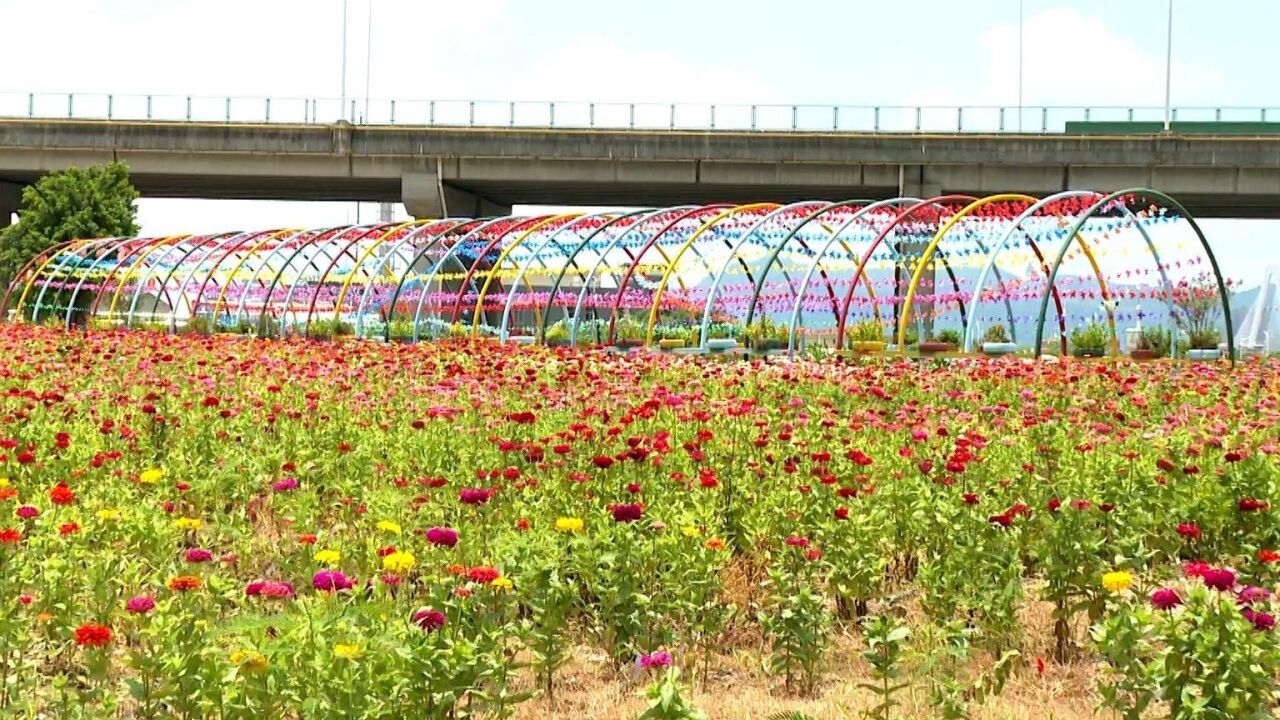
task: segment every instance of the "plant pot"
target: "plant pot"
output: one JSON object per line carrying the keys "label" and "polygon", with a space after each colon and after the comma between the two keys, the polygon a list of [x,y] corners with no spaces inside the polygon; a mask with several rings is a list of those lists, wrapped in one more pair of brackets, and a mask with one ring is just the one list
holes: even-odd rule
{"label": "plant pot", "polygon": [[571,344],[568,338],[559,338],[555,339],[549,339],[545,341],[545,345],[552,347],[569,347]]}
{"label": "plant pot", "polygon": [[1187,351],[1187,358],[1191,360],[1206,361],[1215,361],[1221,359],[1222,355],[1221,349],[1191,349]]}
{"label": "plant pot", "polygon": [[1013,354],[1018,350],[1018,346],[1012,342],[983,342],[981,348],[983,353],[989,356],[999,356]]}
{"label": "plant pot", "polygon": [[957,349],[955,345],[951,343],[938,341],[927,341],[919,343],[918,349],[921,354],[928,355],[953,352]]}
{"label": "plant pot", "polygon": [[854,352],[867,354],[883,352],[887,344],[883,341],[864,341],[852,341],[851,348]]}
{"label": "plant pot", "polygon": [[1078,358],[1098,358],[1105,357],[1106,351],[1094,348],[1074,348],[1070,351],[1072,356]]}
{"label": "plant pot", "polygon": [[684,339],[676,338],[668,338],[659,340],[658,345],[661,351],[670,351],[680,348],[684,348],[686,344]]}
{"label": "plant pot", "polygon": [[1157,358],[1157,353],[1153,350],[1142,348],[1131,350],[1130,356],[1134,361],[1143,362],[1151,361]]}
{"label": "plant pot", "polygon": [[716,338],[706,341],[707,348],[710,353],[721,353],[738,348],[738,342],[732,338]]}
{"label": "plant pot", "polygon": [[621,349],[629,349],[641,347],[644,341],[628,339],[626,340],[618,340],[613,343],[613,347]]}

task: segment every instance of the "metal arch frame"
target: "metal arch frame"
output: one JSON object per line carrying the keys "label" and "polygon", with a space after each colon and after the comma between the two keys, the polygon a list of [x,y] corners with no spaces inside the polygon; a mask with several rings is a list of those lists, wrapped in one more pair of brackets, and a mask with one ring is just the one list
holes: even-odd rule
{"label": "metal arch frame", "polygon": [[[571,218],[573,214],[552,214],[531,217],[499,231],[483,245],[469,265],[459,262],[467,270],[460,279],[458,291],[453,300],[449,323],[451,327],[459,322],[462,311],[462,300],[466,293],[468,286],[474,287],[478,293],[479,289],[475,284],[475,273],[487,255],[494,251],[508,235],[520,233],[517,244],[530,234],[539,228],[560,219]],[[424,294],[419,299],[419,306],[415,311],[415,330],[419,321],[419,313],[423,302],[429,292],[429,283],[434,282],[439,269],[443,264],[444,257],[431,271],[429,281],[424,283]],[[449,248],[446,257],[461,246],[461,242]],[[505,253],[499,252],[499,260]]]}
{"label": "metal arch frame", "polygon": [[[1045,197],[1027,209],[1015,219],[991,254],[978,276],[973,291],[971,306],[976,308],[981,301],[981,293],[990,270],[995,270],[998,276],[999,271],[995,264],[1000,254],[1018,230],[1028,235],[1029,243],[1041,266],[1042,271],[1048,276],[1048,266],[1038,246],[1028,231],[1022,228],[1023,223],[1054,203],[1072,199],[1092,198],[1094,202],[1103,197],[1103,193],[1089,190],[1067,190]],[[1136,227],[1144,239],[1170,295],[1166,302],[1173,317],[1172,284],[1167,273],[1160,262],[1159,255],[1149,235],[1141,224],[1137,222]],[[969,321],[966,325],[963,349],[966,353],[972,352],[976,336],[977,316],[976,312],[971,312]],[[1061,301],[1055,288],[1053,294],[1059,317],[1060,334],[1064,345],[1066,341],[1066,324]],[[1126,206],[1122,206],[1131,219],[1136,216]],[[1176,346],[1171,351],[1171,357],[1176,357]]]}
{"label": "metal arch frame", "polygon": [[[454,223],[444,228],[444,232],[460,223],[460,219],[421,219],[415,221],[416,227],[393,242],[388,253],[383,256],[372,271],[365,271],[366,278],[365,289],[372,286],[385,268],[386,262],[406,241],[419,237],[426,231],[440,224]],[[342,308],[357,270],[361,268],[371,254],[392,238],[392,231],[368,247],[360,256],[341,288],[335,303],[334,321],[339,321]],[[357,316],[357,332],[362,326],[359,315]],[[363,303],[357,306],[358,311],[363,309]]]}
{"label": "metal arch frame", "polygon": [[[24,273],[31,269],[36,272],[42,268],[49,258],[53,257],[65,250],[78,243],[89,243],[93,240],[69,240],[54,245],[43,250],[23,264],[15,274],[6,287],[5,293],[0,299],[0,324],[7,321],[8,302],[15,288],[23,278]],[[20,312],[15,312],[15,321],[20,317]]]}
{"label": "metal arch frame", "polygon": [[[129,240],[122,240],[97,257],[94,261],[80,276],[69,300],[67,310],[64,316],[64,328],[70,328],[76,300],[84,284],[106,258],[113,253],[118,252],[128,244]],[[106,284],[124,265],[127,260],[135,257],[141,250],[147,250],[158,245],[163,245],[175,239],[182,239],[189,236],[165,236],[145,239],[133,238],[136,246],[131,252],[117,259],[116,265],[106,272],[100,289],[105,290]]]}
{"label": "metal arch frame", "polygon": [[[607,343],[615,343],[616,323],[622,301],[631,278],[639,264],[650,249],[656,247],[662,257],[668,261],[667,266],[669,271],[671,263],[667,253],[656,245],[661,237],[686,219],[702,212],[716,212],[712,220],[718,219],[726,216],[726,212],[742,206],[727,204],[712,204],[698,207],[675,218],[649,238],[630,263],[620,281],[611,310]],[[705,226],[707,222],[703,222],[694,229],[695,234]],[[577,320],[575,312],[575,326]],[[710,267],[706,266],[709,273]]]}
{"label": "metal arch frame", "polygon": [[[68,251],[50,272],[50,277],[46,277],[42,282],[40,291],[35,299],[32,316],[31,324],[36,325],[38,324],[42,301],[47,291],[52,275],[61,271],[72,258],[81,259],[87,259],[87,255],[82,258],[75,253],[86,253],[91,249],[96,249],[106,244],[114,242],[117,238],[109,237],[89,241],[85,244]],[[25,289],[17,304],[18,317],[20,317],[22,308],[29,293],[29,289],[34,286],[36,280],[54,258],[55,256],[50,258],[37,270],[31,286]],[[59,255],[64,255],[60,251]]]}
{"label": "metal arch frame", "polygon": [[[815,256],[814,262],[809,266],[793,304],[788,343],[788,357],[794,357],[797,335],[796,330],[799,326],[803,300],[807,293],[809,285],[815,272],[823,257],[844,231],[855,222],[867,217],[874,211],[901,203],[919,203],[920,199],[909,197],[898,197],[872,203],[860,209],[833,233],[821,250]],[[875,297],[868,278],[864,279],[868,287],[869,295]],[[754,310],[754,298],[748,314],[749,318]],[[873,310],[879,319],[879,310],[873,306]],[[849,252],[851,260],[854,253]]]}
{"label": "metal arch frame", "polygon": [[[344,255],[350,255],[351,250],[355,245],[370,236],[367,234],[354,238],[335,255],[317,281],[309,305],[303,328],[303,337],[309,337],[309,330],[311,322],[320,294],[329,275],[337,265],[339,259]],[[377,247],[394,233],[424,221],[412,220],[397,224],[385,223],[378,226],[382,233],[374,239],[373,247]],[[360,257],[352,256],[354,263],[348,277],[341,287],[346,287],[360,266],[361,262]]]}
{"label": "metal arch frame", "polygon": [[[204,236],[204,242],[196,243],[182,255],[168,271],[160,285],[161,290],[170,301],[171,309],[169,323],[171,333],[175,326],[176,310],[173,296],[168,293],[168,285],[179,267],[199,250],[204,249],[209,253],[224,243],[237,239],[258,234],[257,232],[234,231]],[[160,255],[155,264],[149,266],[132,297],[125,321],[125,328],[132,326],[134,312],[145,287],[170,252],[180,246],[171,246]],[[194,312],[194,305],[188,301],[188,307]],[[179,300],[186,300],[185,296],[179,296]],[[154,321],[154,312],[151,317]]]}
{"label": "metal arch frame", "polygon": [[[1019,201],[1033,205],[1040,200],[1030,195],[1018,193],[1003,193],[980,198],[970,203],[950,218],[936,232],[924,251],[909,284],[903,303],[903,310],[899,318],[897,338],[900,355],[905,353],[905,330],[911,317],[911,307],[922,275],[945,235],[963,219],[978,209],[998,202]],[[1105,301],[1108,293],[1101,271],[1088,245],[1083,238],[1079,238],[1080,244],[1095,272]],[[1113,352],[1118,355],[1118,341],[1116,337],[1114,315],[1113,311],[1108,307],[1107,312],[1112,335],[1112,344]],[[1064,248],[1070,245],[1069,241],[1064,244]]]}
{"label": "metal arch frame", "polygon": [[[266,312],[270,297],[274,292],[278,278],[291,265],[293,260],[302,249],[314,246],[320,251],[307,258],[307,264],[318,273],[320,269],[315,260],[315,255],[323,253],[324,259],[331,260],[332,256],[324,243],[330,240],[344,236],[347,232],[358,231],[364,226],[336,226],[307,232],[315,233],[307,237],[302,238],[301,242],[296,248],[289,248],[286,243],[279,243],[265,256],[260,264],[255,268],[237,302],[236,311],[232,316],[233,325],[238,323],[247,310],[250,287],[256,281],[260,287],[266,287],[266,281],[258,279],[263,269],[272,270],[271,260],[288,250],[292,252],[281,267],[274,269],[273,283],[258,314],[258,322],[262,320]],[[292,242],[307,233],[303,233],[288,240]]]}
{"label": "metal arch frame", "polygon": [[[830,248],[853,222],[859,219],[870,209],[878,209],[903,199],[897,199],[875,202],[867,200],[851,200],[830,204],[804,219],[774,247],[762,271],[760,279],[756,281],[749,304],[744,326],[749,327],[754,317],[754,311],[770,270],[785,246],[795,236],[809,223],[827,212],[866,203],[864,207],[855,210],[854,214],[832,232],[822,249],[816,253],[802,283],[800,293],[796,294],[797,302],[806,293],[814,271]],[[710,297],[704,315],[702,331],[702,347],[706,348],[711,309]],[[829,281],[828,289],[832,297],[833,305],[833,313],[838,313],[838,301]],[[839,241],[852,258],[853,253],[843,241]],[[795,335],[794,317],[788,333]],[[792,353],[790,349],[793,344],[793,339],[789,338],[789,357]],[[874,298],[874,293],[868,281],[868,291]]]}
{"label": "metal arch frame", "polygon": [[[222,252],[206,273],[190,302],[192,319],[197,317],[205,288],[233,252],[236,252],[247,243],[260,236],[256,234],[239,239],[234,245],[225,249],[220,246],[212,250],[210,254]],[[266,232],[267,239],[279,239],[289,234],[296,236],[302,232],[291,228],[286,228]],[[193,271],[185,277],[179,287],[179,294],[185,295],[185,289],[189,282],[198,274],[200,267],[207,259],[201,261]],[[216,334],[218,330],[216,316],[211,316],[210,334]],[[171,331],[176,331],[176,314],[171,320]],[[219,287],[221,292],[221,284],[216,283]]]}
{"label": "metal arch frame", "polygon": [[[195,317],[196,304],[187,298],[185,291],[186,286],[199,267],[199,263],[203,262],[224,246],[230,243],[275,232],[275,230],[231,233],[224,236],[218,236],[212,245],[196,245],[186,253],[169,269],[161,283],[161,288],[167,288],[170,282],[181,267],[198,251],[203,249],[204,253],[197,262],[196,268],[184,273],[177,286],[177,299],[187,302],[192,317]],[[172,334],[176,333],[176,307],[171,303],[168,332]],[[140,289],[135,294],[126,321],[126,325],[132,322],[132,314],[141,293]]]}
{"label": "metal arch frame", "polygon": [[[591,243],[597,235],[627,219],[636,218],[634,222],[623,227],[620,237],[624,236],[636,226],[664,212],[674,211],[678,212],[681,210],[672,208],[658,209],[649,208],[621,214],[603,224],[583,238],[568,256],[572,260],[576,260],[577,255]],[[571,264],[567,262],[562,268],[550,288],[542,315],[543,321],[539,328],[538,342],[545,344],[546,340],[546,327],[553,308],[555,297]],[[607,246],[607,251],[613,248],[613,240]],[[564,315],[567,320],[569,314],[566,307]],[[579,272],[579,278],[584,279],[583,274]]]}
{"label": "metal arch frame", "polygon": [[[561,270],[561,277],[569,266],[577,267],[575,262],[576,252],[571,255],[565,253],[563,247],[555,240],[560,234],[565,232],[580,222],[599,219],[604,221],[596,228],[588,228],[587,238],[595,236],[601,230],[626,217],[634,216],[636,212],[626,213],[611,211],[580,216],[552,232],[535,248],[530,251],[530,255],[520,264],[508,291],[499,325],[499,341],[504,342],[509,338],[508,327],[512,305],[515,299],[517,288],[535,259],[550,273],[550,269],[541,255],[545,248],[553,242],[565,260],[565,265]],[[548,314],[537,313],[539,335],[544,335]],[[477,308],[481,307],[478,301]]]}
{"label": "metal arch frame", "polygon": [[[170,244],[153,244],[131,265],[129,270],[120,279],[119,284],[111,294],[112,300],[107,309],[108,319],[114,320],[116,308],[121,294],[127,286],[130,278],[138,267],[152,267],[144,264],[154,253],[163,250],[167,253],[171,249],[190,243],[196,245],[217,235],[204,234],[202,235],[176,236],[176,241]],[[96,296],[90,312],[94,317],[98,316],[105,294],[100,293]],[[104,288],[113,276],[109,275],[104,282]],[[167,302],[171,299],[162,287]]]}
{"label": "metal arch frame", "polygon": [[[423,292],[418,299],[413,316],[413,329],[412,341],[417,342],[419,338],[419,319],[423,303],[439,270],[451,257],[461,270],[466,268],[466,264],[455,257],[455,252],[465,244],[474,236],[485,237],[481,234],[505,222],[511,226],[500,230],[504,234],[514,228],[519,227],[535,220],[539,217],[504,216],[488,219],[479,219],[471,221],[481,223],[475,227],[469,229],[451,245],[447,246],[444,253],[432,263],[431,268],[422,276]],[[395,305],[406,281],[418,261],[435,243],[431,243],[419,250],[411,260],[405,272],[402,276],[390,301],[384,339],[389,340],[391,323],[394,319]]]}
{"label": "metal arch frame", "polygon": [[[355,235],[344,249],[336,253],[329,253],[326,245],[321,245],[319,238],[310,238],[295,249],[275,275],[264,299],[264,306],[259,315],[260,320],[271,304],[270,300],[280,279],[304,250],[314,246],[333,264],[344,254],[355,259],[347,250],[351,244],[378,231],[384,224],[378,224],[367,226],[361,225],[339,232],[340,237],[354,230]],[[289,335],[287,322],[292,308],[292,296],[304,277],[304,273],[300,271],[288,286],[280,313],[280,333],[282,337]],[[309,256],[306,263],[319,272],[319,268],[314,261],[314,256]],[[292,311],[295,326],[297,313]],[[304,337],[309,328],[309,322],[304,331]]]}
{"label": "metal arch frame", "polygon": [[[865,272],[866,266],[875,252],[893,230],[903,221],[922,208],[942,205],[949,202],[960,201],[970,202],[975,199],[971,196],[952,194],[923,199],[901,210],[898,214],[875,238],[858,264],[851,280],[849,289],[842,303],[840,314],[837,319],[836,338],[836,350],[843,349],[843,343],[847,327],[847,319],[856,287]],[[891,243],[889,247],[896,260],[900,256],[896,248]]]}
{"label": "metal arch frame", "polygon": [[[832,209],[863,201],[846,201],[842,203],[834,203],[810,200],[791,203],[781,207],[762,218],[751,226],[730,249],[730,254],[716,272],[705,303],[702,320],[699,329],[699,348],[704,350],[708,348],[708,335],[713,304],[728,268],[735,259],[744,264],[739,255],[740,250],[752,236],[756,235],[763,224],[789,210],[808,205],[821,205],[809,215],[801,219],[800,223],[781,240],[779,246],[784,243],[812,219]],[[772,258],[777,256],[775,248],[765,266],[765,276],[772,263]],[[763,284],[763,279],[753,281],[756,286]]]}
{"label": "metal arch frame", "polygon": [[[625,231],[610,241],[599,255],[583,280],[583,285],[579,290],[570,327],[570,347],[576,347],[578,330],[581,320],[581,314],[590,285],[600,268],[604,266],[606,256],[617,248],[630,258],[627,268],[634,268],[656,239],[680,222],[698,212],[708,209],[713,209],[718,206],[705,206],[685,205],[657,210],[638,221],[637,225],[645,223],[652,219],[658,218],[669,212],[677,212],[677,217],[663,225],[656,233],[643,241],[643,245],[638,256],[633,256],[629,247],[623,241],[637,230],[637,226],[628,226]],[[659,254],[666,259],[665,251],[657,247]]]}
{"label": "metal arch frame", "polygon": [[[390,259],[397,254],[408,241],[422,237],[422,232],[439,223],[454,223],[438,234],[427,235],[428,247],[447,235],[454,229],[473,221],[459,218],[434,220],[394,242],[386,254],[381,257],[374,270],[372,276],[376,277],[381,275]],[[366,284],[360,295],[356,310],[356,322],[355,335],[362,338],[364,312],[374,283]]]}
{"label": "metal arch frame", "polygon": [[[564,213],[552,216],[528,229],[512,243],[503,248],[498,257],[488,271],[485,280],[478,293],[472,316],[471,331],[471,338],[478,337],[480,322],[483,311],[483,303],[488,290],[500,269],[513,250],[520,246],[535,233],[558,220],[565,220],[563,224],[553,230],[553,236],[565,228],[569,227],[588,216],[581,213]],[[454,314],[450,324],[457,322],[460,315],[462,298],[464,294],[461,288],[455,302]],[[479,263],[487,252],[487,248],[476,260],[464,281],[463,285],[470,281]]]}
{"label": "metal arch frame", "polygon": [[[1076,239],[1085,222],[1111,202],[1129,195],[1141,196],[1157,199],[1177,210],[1190,225],[1209,259],[1219,291],[1223,309],[1228,349],[1228,358],[1233,368],[1235,364],[1235,349],[1234,334],[1227,289],[1214,254],[1197,222],[1181,203],[1165,193],[1147,188],[1131,188],[1111,193],[1103,197],[1079,218],[1068,234],[1068,239],[1060,250],[1050,270],[1049,285],[1053,284],[1071,241]],[[1047,310],[1047,294],[1042,297],[1036,333],[1035,353],[1037,358],[1041,355],[1040,349],[1043,337],[1044,317]]]}
{"label": "metal arch frame", "polygon": [[759,224],[788,208],[788,205],[779,205],[775,202],[751,202],[747,205],[739,205],[724,211],[701,225],[680,247],[667,263],[667,270],[663,274],[653,295],[653,304],[649,306],[649,323],[645,330],[644,347],[653,346],[653,329],[658,323],[658,315],[662,302],[663,293],[667,291],[667,285],[676,269],[676,265],[699,237],[720,222],[740,213],[748,213],[752,210],[774,208],[753,224],[747,234],[751,234]]}
{"label": "metal arch frame", "polygon": [[[406,281],[413,272],[413,268],[422,257],[435,246],[444,244],[455,231],[461,232],[461,236],[453,245],[460,243],[475,233],[487,227],[509,219],[508,217],[485,219],[465,219],[457,225],[434,237],[413,255],[397,282],[396,288],[388,302],[384,326],[384,341],[390,341],[390,325],[394,321],[395,311],[395,305]],[[449,250],[454,245],[446,246],[446,256]],[[417,336],[416,327],[413,338],[416,342]],[[460,267],[466,267],[460,262],[455,260]],[[473,227],[466,227],[475,223]],[[432,261],[433,268],[436,261]]]}
{"label": "metal arch frame", "polygon": [[[255,257],[266,244],[277,238],[273,235],[267,235],[246,251],[229,273],[227,281],[222,284],[210,316],[216,319],[219,311],[225,303],[227,294],[235,280],[237,274],[249,259]],[[325,229],[317,233],[313,230],[298,230],[288,237],[280,241],[280,245],[287,243],[304,236],[319,237],[329,231]],[[265,264],[265,258],[263,263],[259,264],[246,282],[244,290],[240,294],[241,300],[245,299],[253,283],[257,281],[258,270]],[[232,316],[232,322],[237,323],[239,318],[238,313]]]}

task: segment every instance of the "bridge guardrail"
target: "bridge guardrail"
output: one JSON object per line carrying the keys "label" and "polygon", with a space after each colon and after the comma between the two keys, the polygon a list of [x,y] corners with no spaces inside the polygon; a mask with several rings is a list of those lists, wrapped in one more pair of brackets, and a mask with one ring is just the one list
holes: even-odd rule
{"label": "bridge guardrail", "polygon": [[[1164,107],[1080,106],[902,106],[656,103],[529,101],[412,100],[316,98],[0,92],[0,117],[16,118],[249,123],[328,124],[344,120],[353,124],[452,127],[497,127],[642,130],[719,130],[732,131],[894,133],[1062,133],[1067,122],[1164,122]],[[1188,122],[1280,122],[1280,107],[1208,107],[1172,108],[1172,120]]]}

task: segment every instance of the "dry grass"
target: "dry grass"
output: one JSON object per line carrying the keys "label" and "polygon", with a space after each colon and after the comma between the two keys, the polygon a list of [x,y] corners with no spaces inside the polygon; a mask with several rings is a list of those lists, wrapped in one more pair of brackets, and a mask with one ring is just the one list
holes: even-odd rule
{"label": "dry grass", "polygon": [[[868,680],[867,667],[859,655],[863,647],[855,632],[839,632],[825,674],[815,697],[799,697],[785,693],[780,680],[763,672],[758,634],[741,633],[732,647],[712,659],[710,677],[688,696],[694,705],[713,720],[762,720],[782,711],[799,711],[819,720],[859,719],[875,698],[857,685]],[[1024,610],[1023,627],[1032,631],[1021,642],[1022,658],[1001,695],[973,712],[974,720],[1076,720],[1112,716],[1098,713],[1092,660],[1084,659],[1064,665],[1051,663],[1053,641],[1047,603],[1029,602]],[[522,704],[514,717],[519,720],[633,720],[645,710],[644,685],[634,680],[629,669],[619,669],[599,650],[580,646],[570,664],[558,673],[554,699],[544,697]],[[913,687],[905,692],[895,718],[932,718],[926,679],[917,671],[912,673]],[[1037,669],[1037,657],[1046,661],[1043,674]],[[907,614],[912,624],[921,621],[915,612]],[[973,669],[980,670],[980,660]]]}

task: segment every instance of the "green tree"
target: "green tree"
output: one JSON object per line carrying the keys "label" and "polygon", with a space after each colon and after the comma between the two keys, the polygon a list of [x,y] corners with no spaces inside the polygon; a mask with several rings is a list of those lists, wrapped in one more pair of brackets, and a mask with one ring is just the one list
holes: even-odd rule
{"label": "green tree", "polygon": [[134,201],[139,197],[136,190],[129,182],[127,166],[117,161],[106,165],[94,165],[86,169],[74,168],[49,174],[24,189],[17,223],[0,231],[0,288],[6,286],[24,264],[50,246],[74,239],[136,235],[138,231]]}

